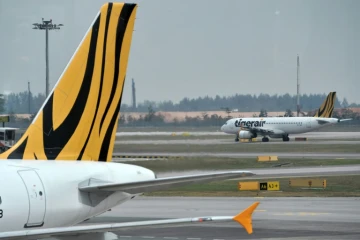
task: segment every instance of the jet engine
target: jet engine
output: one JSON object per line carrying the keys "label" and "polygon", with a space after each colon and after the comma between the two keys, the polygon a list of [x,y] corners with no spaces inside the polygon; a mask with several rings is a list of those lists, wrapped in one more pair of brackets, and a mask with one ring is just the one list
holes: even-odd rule
{"label": "jet engine", "polygon": [[242,139],[247,139],[256,138],[257,136],[257,134],[255,133],[251,133],[253,132],[241,130],[239,133],[239,138]]}

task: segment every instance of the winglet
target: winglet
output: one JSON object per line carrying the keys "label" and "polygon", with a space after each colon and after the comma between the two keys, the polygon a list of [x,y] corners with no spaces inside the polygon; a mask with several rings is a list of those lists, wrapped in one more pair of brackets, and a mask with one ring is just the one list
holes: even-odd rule
{"label": "winglet", "polygon": [[253,233],[252,224],[252,214],[256,208],[260,203],[261,202],[256,202],[254,203],[242,212],[234,217],[233,220],[237,222],[243,226],[249,235]]}

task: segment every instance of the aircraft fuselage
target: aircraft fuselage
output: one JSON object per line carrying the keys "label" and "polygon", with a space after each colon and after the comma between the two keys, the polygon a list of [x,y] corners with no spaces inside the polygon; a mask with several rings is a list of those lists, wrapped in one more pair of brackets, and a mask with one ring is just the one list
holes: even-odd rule
{"label": "aircraft fuselage", "polygon": [[[254,128],[270,130],[274,132],[274,137],[279,137],[286,136],[289,134],[296,134],[309,132],[338,122],[338,118],[330,118],[308,117],[265,117],[263,118],[234,118],[227,121],[221,128],[223,132],[231,134],[238,134],[241,129],[241,126],[250,128]],[[269,136],[269,134],[265,134],[257,133],[260,135]]]}
{"label": "aircraft fuselage", "polygon": [[106,192],[99,194],[82,192],[78,190],[79,186],[87,186],[92,184],[110,182],[122,183],[155,179],[155,174],[150,170],[137,166],[126,164],[102,162],[66,161],[16,160],[8,160],[6,161],[0,161],[0,232],[31,229],[41,227],[47,228],[69,226],[79,223],[89,218],[102,213],[130,199],[136,195],[129,194],[124,192]]}

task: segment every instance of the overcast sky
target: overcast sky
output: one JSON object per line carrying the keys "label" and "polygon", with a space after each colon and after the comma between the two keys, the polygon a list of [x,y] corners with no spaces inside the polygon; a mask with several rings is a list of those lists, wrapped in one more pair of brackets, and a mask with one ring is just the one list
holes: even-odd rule
{"label": "overcast sky", "polygon": [[[346,97],[350,102],[360,103],[360,13],[360,0],[303,0],[299,1],[279,0],[232,0],[220,1],[198,0],[191,1],[179,0],[137,1],[139,5],[131,49],[123,100],[126,104],[131,102],[131,78],[135,78],[138,101],[149,100],[169,100],[178,101],[184,97],[189,97],[242,94],[253,94],[266,93],[271,94],[296,93],[296,55],[299,54],[301,63],[301,93],[327,93],[331,91],[337,91],[340,98]],[[45,92],[45,31],[32,30],[32,23],[41,22],[42,16],[46,19],[52,18],[54,23],[62,23],[66,25],[59,31],[50,31],[50,88],[54,85],[104,1],[98,0],[0,0],[0,92],[19,92],[27,89],[27,81],[31,82],[32,92]]]}

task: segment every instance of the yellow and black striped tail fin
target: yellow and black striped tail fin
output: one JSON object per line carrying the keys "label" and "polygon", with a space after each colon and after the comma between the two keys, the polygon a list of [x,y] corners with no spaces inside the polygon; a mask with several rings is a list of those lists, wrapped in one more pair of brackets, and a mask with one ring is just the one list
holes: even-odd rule
{"label": "yellow and black striped tail fin", "polygon": [[137,6],[136,4],[118,3],[108,3],[103,5],[88,31],[44,104],[23,136],[12,148],[0,155],[0,159],[78,160],[110,161],[114,146],[115,134],[117,129],[120,107],[126,72]]}
{"label": "yellow and black striped tail fin", "polygon": [[336,101],[336,92],[330,92],[325,100],[317,111],[315,115],[313,116],[316,117],[331,118],[333,113],[335,101]]}

